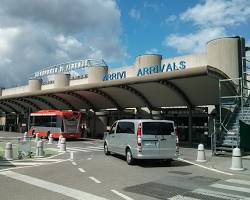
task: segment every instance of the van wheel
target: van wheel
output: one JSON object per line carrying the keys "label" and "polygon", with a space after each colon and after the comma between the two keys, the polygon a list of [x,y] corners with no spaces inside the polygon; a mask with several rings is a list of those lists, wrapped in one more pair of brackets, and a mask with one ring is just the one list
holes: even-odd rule
{"label": "van wheel", "polygon": [[108,149],[107,143],[105,143],[104,146],[104,151],[105,155],[110,155],[110,151]]}
{"label": "van wheel", "polygon": [[127,149],[126,154],[126,161],[128,165],[133,165],[135,161],[135,160],[132,156],[131,150],[129,149]]}

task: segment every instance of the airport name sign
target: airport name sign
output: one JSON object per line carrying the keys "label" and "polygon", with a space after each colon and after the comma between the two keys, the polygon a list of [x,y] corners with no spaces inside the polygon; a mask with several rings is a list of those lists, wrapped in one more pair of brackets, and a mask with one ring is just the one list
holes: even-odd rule
{"label": "airport name sign", "polygon": [[[185,61],[181,61],[178,63],[175,62],[161,65],[150,66],[141,68],[138,69],[136,76],[138,77],[152,74],[157,73],[167,72],[186,69],[186,63]],[[125,71],[121,71],[123,72],[117,72],[104,74],[103,81],[114,80],[122,79],[127,78],[127,72]]]}
{"label": "airport name sign", "polygon": [[48,67],[40,71],[36,72],[35,71],[34,77],[36,78],[50,75],[58,73],[69,72],[73,70],[74,70],[86,67],[88,64],[89,60],[80,60],[76,61],[67,63],[60,64]]}

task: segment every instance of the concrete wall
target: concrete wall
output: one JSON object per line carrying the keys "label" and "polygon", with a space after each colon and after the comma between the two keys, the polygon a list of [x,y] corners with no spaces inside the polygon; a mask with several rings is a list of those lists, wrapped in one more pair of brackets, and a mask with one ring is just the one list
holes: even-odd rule
{"label": "concrete wall", "polygon": [[29,88],[28,89],[28,85],[24,85],[26,86],[14,87],[16,88],[10,88],[2,90],[2,96],[4,96],[16,94],[20,94],[26,92],[28,92]]}
{"label": "concrete wall", "polygon": [[28,88],[29,92],[33,92],[41,90],[42,80],[38,79],[32,79],[28,81]]}
{"label": "concrete wall", "polygon": [[140,68],[143,67],[152,66],[159,65],[161,64],[162,56],[163,55],[155,54],[143,54],[145,55],[140,55],[136,57],[134,65],[134,67]]}
{"label": "concrete wall", "polygon": [[88,83],[95,83],[103,81],[103,78],[106,73],[108,73],[108,67],[106,66],[93,66],[89,68],[88,77]]}
{"label": "concrete wall", "polygon": [[201,53],[203,54],[197,54],[181,56],[170,58],[162,59],[162,63],[160,64],[166,64],[164,65],[172,64],[174,63],[178,65],[180,62],[184,61],[185,63],[186,69],[189,68],[191,68],[203,66],[207,65],[207,54],[205,53]]}
{"label": "concrete wall", "polygon": [[60,88],[69,86],[69,80],[70,76],[69,74],[59,73],[60,74],[55,74],[54,84],[54,88]]}
{"label": "concrete wall", "polygon": [[239,62],[240,64],[239,55],[239,46],[238,48],[239,42],[239,38],[220,38],[211,41],[207,43],[207,64],[218,69],[222,71],[226,74],[231,78],[238,78],[239,76],[239,66],[240,68]]}
{"label": "concrete wall", "polygon": [[[37,80],[29,80],[29,84],[25,86],[18,87],[6,89],[2,89],[2,96],[18,94],[25,92],[31,92],[41,90],[45,90],[54,88],[58,88],[76,85],[80,84],[84,84],[102,82],[105,74],[110,74],[115,73],[122,72],[126,71],[126,77],[123,76],[122,78],[136,77],[139,70],[146,67],[165,65],[165,69],[167,65],[171,65],[173,71],[173,66],[177,66],[177,70],[181,64],[186,66],[179,69],[183,70],[196,67],[209,65],[218,69],[222,71],[226,74],[231,78],[239,77],[240,72],[239,68],[241,68],[241,61],[239,58],[239,44],[240,38],[236,37],[228,37],[226,38],[221,38],[210,41],[207,44],[207,52],[200,54],[187,55],[170,58],[166,58],[162,59],[162,56],[157,54],[150,54],[140,55],[136,57],[134,65],[117,68],[109,68],[106,66],[93,66],[89,68],[88,78],[79,79],[75,80],[69,80],[69,75],[63,74],[56,74],[55,79],[53,84],[43,85]],[[163,72],[170,71],[168,70],[164,70]],[[1,90],[0,93],[1,96]]]}

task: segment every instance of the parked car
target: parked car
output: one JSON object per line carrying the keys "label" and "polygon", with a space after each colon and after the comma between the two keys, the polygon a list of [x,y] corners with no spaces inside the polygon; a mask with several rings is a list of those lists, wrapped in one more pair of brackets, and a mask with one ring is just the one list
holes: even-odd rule
{"label": "parked car", "polygon": [[176,157],[176,137],[174,123],[173,121],[163,120],[139,119],[125,119],[116,121],[111,127],[110,131],[105,134],[104,141],[104,153],[108,156],[111,152],[125,156],[126,160],[129,165],[133,164],[136,159],[159,159],[171,161],[172,159]]}

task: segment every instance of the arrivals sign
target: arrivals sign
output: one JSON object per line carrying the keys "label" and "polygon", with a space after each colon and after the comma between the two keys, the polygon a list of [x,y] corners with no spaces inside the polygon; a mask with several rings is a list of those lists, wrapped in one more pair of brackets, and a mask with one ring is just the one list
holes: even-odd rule
{"label": "arrivals sign", "polygon": [[[152,74],[156,73],[169,72],[179,70],[184,70],[186,67],[186,63],[185,61],[181,61],[177,63],[178,62],[176,62],[159,65],[151,66],[140,68],[137,70],[136,75],[138,77]],[[105,74],[102,81],[115,80],[127,78],[127,72],[125,71],[120,71],[122,72],[117,72]]]}

